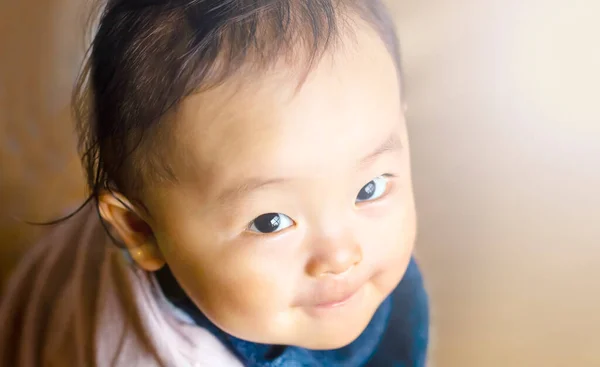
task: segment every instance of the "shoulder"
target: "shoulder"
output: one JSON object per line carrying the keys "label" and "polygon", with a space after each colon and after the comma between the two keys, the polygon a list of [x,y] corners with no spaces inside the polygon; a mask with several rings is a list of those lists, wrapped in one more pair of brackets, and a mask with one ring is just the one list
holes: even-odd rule
{"label": "shoulder", "polygon": [[415,259],[411,258],[410,262],[403,278],[400,283],[390,296],[392,303],[392,309],[386,330],[378,349],[368,366],[393,365],[423,367],[428,365],[429,330],[430,326],[429,302],[422,275]]}
{"label": "shoulder", "polygon": [[[116,356],[116,366],[152,366],[156,365],[179,366],[210,367],[214,366],[233,367],[242,366],[236,356],[232,353],[213,335],[207,330],[197,326],[181,315],[166,299],[162,293],[154,276],[134,266],[126,265],[119,269],[119,275],[115,275],[118,292],[107,292],[102,302],[103,311],[99,316],[99,324],[104,326],[97,333],[97,348],[104,354],[120,349],[120,355]],[[121,335],[126,334],[124,338],[120,339],[121,345],[116,345],[115,333]]]}
{"label": "shoulder", "polygon": [[[33,366],[44,365],[43,360],[52,360],[77,363],[78,361],[65,360],[66,355],[58,357],[76,333],[82,336],[91,325],[85,316],[92,313],[93,301],[97,294],[99,280],[97,275],[105,260],[104,245],[105,236],[92,207],[86,207],[74,217],[50,229],[40,242],[33,246],[23,259],[10,279],[0,305],[0,365],[21,366]],[[82,362],[86,356],[77,356]]]}
{"label": "shoulder", "polygon": [[135,269],[116,246],[110,242],[94,208],[90,205],[69,220],[52,228],[43,239],[29,251],[11,278],[0,304],[0,365],[19,367],[58,366],[141,366],[146,367],[166,365],[205,366],[239,366],[234,356],[207,331],[181,322],[165,314],[163,305],[149,274]]}

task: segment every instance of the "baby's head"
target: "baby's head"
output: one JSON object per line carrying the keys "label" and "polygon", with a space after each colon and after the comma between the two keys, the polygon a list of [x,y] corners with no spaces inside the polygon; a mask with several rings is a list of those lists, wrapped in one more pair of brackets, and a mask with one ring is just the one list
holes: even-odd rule
{"label": "baby's head", "polygon": [[402,106],[399,59],[394,26],[379,0],[110,0],[101,20],[90,56],[89,81],[92,93],[88,119],[81,122],[81,134],[90,185],[104,219],[112,225],[137,264],[150,272],[167,264],[186,293],[212,322],[235,337],[259,343],[298,346],[313,349],[334,349],[350,343],[363,331],[378,307],[399,282],[409,261],[415,237],[415,218],[407,136]]}

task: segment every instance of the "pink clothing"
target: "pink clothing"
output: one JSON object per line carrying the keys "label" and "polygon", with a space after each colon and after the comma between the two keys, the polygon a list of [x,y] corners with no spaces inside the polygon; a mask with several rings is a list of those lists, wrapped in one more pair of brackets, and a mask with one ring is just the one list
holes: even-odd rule
{"label": "pink clothing", "polygon": [[93,207],[89,204],[81,213],[55,228],[29,253],[13,276],[0,303],[0,366],[14,367],[67,366],[131,367],[174,366],[243,366],[210,332],[181,319],[162,294],[152,275],[138,269],[129,262],[121,250],[112,243],[103,228]]}

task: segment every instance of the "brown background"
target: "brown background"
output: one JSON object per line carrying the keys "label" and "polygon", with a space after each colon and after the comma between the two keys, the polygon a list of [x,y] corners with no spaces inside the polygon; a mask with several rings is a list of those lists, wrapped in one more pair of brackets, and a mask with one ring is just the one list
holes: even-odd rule
{"label": "brown background", "polygon": [[[600,3],[596,0],[485,0],[389,0],[397,19],[404,53],[416,189],[420,221],[419,254],[425,270],[432,297],[436,336],[433,349],[436,364],[443,367],[570,366],[600,366],[600,317],[597,312],[600,303],[600,117],[597,109],[600,83]],[[82,55],[84,40],[81,31],[86,7],[76,0],[0,0],[0,243],[2,276],[37,234],[37,229],[15,219],[48,220],[77,204],[83,196],[82,178],[74,152],[74,138],[69,113],[69,95]]]}
{"label": "brown background", "polygon": [[70,0],[30,0],[22,1],[0,0],[0,194],[0,214],[1,276],[6,275],[10,264],[37,235],[39,228],[23,224],[22,220],[45,221],[55,218],[83,196],[82,177],[75,153],[75,142],[69,109],[69,96],[82,54],[84,37],[75,31],[82,28],[81,7],[72,6],[78,2]]}

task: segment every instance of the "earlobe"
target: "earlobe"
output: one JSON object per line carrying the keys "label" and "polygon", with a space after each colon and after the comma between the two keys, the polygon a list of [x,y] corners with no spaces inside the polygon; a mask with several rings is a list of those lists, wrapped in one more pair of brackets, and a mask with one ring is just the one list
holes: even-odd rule
{"label": "earlobe", "polygon": [[162,268],[165,264],[164,258],[157,245],[152,243],[147,243],[135,248],[128,249],[129,254],[136,263],[139,266],[143,269],[151,272],[156,271]]}
{"label": "earlobe", "polygon": [[99,196],[99,209],[101,217],[115,229],[133,260],[142,268],[147,271],[155,271],[163,267],[165,262],[161,252],[157,244],[152,230],[150,226],[139,214],[134,211],[134,208],[128,200],[120,194],[111,192],[107,192]]}

